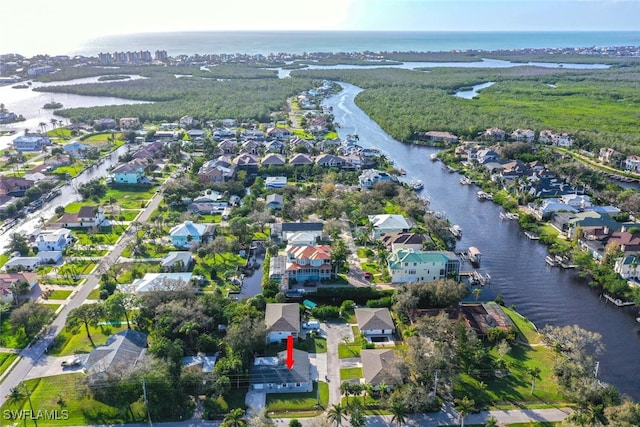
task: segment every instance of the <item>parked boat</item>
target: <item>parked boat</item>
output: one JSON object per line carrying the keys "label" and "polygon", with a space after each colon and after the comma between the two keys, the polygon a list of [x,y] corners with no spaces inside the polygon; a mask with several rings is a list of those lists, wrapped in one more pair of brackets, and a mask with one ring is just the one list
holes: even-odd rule
{"label": "parked boat", "polygon": [[416,180],[412,180],[410,183],[411,188],[415,191],[419,191],[423,189],[424,187],[424,185],[422,181],[418,179]]}
{"label": "parked boat", "polygon": [[437,155],[436,153],[432,153],[430,156],[430,160],[432,161],[436,161],[438,160]]}
{"label": "parked boat", "polygon": [[499,215],[500,219],[505,220],[516,220],[518,219],[518,215],[514,213],[507,212],[507,213],[504,212],[500,212]]}
{"label": "parked boat", "polygon": [[462,236],[462,228],[458,225],[454,225],[448,229],[450,230],[450,231],[455,238],[460,239]]}
{"label": "parked boat", "polygon": [[477,194],[477,198],[480,200],[493,200],[493,196],[490,194],[483,191],[478,191]]}
{"label": "parked boat", "polygon": [[468,185],[472,184],[472,181],[467,177],[463,177],[458,181],[463,185]]}

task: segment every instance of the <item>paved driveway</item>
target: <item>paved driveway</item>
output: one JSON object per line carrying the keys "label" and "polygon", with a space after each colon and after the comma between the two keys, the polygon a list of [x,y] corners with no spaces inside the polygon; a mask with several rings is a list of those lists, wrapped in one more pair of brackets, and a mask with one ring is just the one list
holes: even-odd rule
{"label": "paved driveway", "polygon": [[341,398],[340,387],[340,361],[338,355],[338,346],[345,336],[353,341],[353,333],[350,324],[326,323],[322,323],[322,329],[326,331],[327,343],[327,374],[329,381],[329,404],[335,404],[340,403]]}
{"label": "paved driveway", "polygon": [[65,360],[69,359],[74,356],[55,357],[43,355],[34,363],[32,368],[28,373],[25,379],[29,379],[64,374],[82,372],[84,363],[89,355],[86,354],[84,355],[77,355],[81,361],[81,365],[70,367],[62,367],[61,363]]}
{"label": "paved driveway", "polygon": [[250,390],[246,395],[245,402],[248,407],[247,412],[256,413],[261,413],[265,407],[266,403],[266,393],[260,391]]}

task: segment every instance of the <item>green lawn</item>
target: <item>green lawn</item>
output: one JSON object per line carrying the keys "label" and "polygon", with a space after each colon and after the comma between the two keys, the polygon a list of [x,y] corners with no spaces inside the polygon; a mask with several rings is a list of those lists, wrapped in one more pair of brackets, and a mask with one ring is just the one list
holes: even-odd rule
{"label": "green lawn", "polygon": [[317,406],[319,402],[321,408],[327,408],[329,397],[329,388],[327,383],[323,382],[314,382],[313,391],[305,393],[268,393],[266,399],[266,410],[270,417],[275,414],[280,417],[284,413],[309,412],[311,417],[312,416],[321,412]]}
{"label": "green lawn", "polygon": [[363,377],[363,375],[362,368],[357,367],[354,367],[350,368],[344,368],[340,369],[340,379],[343,380],[358,379]]}
{"label": "green lawn", "polygon": [[141,278],[147,273],[153,273],[160,272],[161,268],[160,263],[156,262],[130,262],[122,264],[123,268],[117,278],[117,283],[123,284],[132,283],[134,279]]}
{"label": "green lawn", "polygon": [[537,331],[534,325],[528,320],[515,311],[511,309],[506,307],[502,307],[503,311],[509,316],[514,323],[520,334],[520,339],[529,343],[530,344],[536,344],[540,343],[540,335]]}
{"label": "green lawn", "polygon": [[[315,338],[308,338],[301,340],[296,340],[294,343],[294,348],[305,351],[311,353],[327,353],[326,338],[317,337]],[[286,350],[286,345],[282,344],[276,345],[272,344],[267,347],[265,354],[268,356],[275,356],[278,352]]]}
{"label": "green lawn", "polygon": [[120,186],[116,188],[110,186],[106,194],[102,199],[103,201],[116,200],[119,205],[124,209],[139,209],[156,194],[157,186],[148,187],[126,188]]}
{"label": "green lawn", "polygon": [[0,353],[0,375],[1,375],[8,369],[11,364],[18,356],[17,354],[13,353]]}
{"label": "green lawn", "polygon": [[[140,250],[141,251],[139,257],[144,258],[162,258],[166,256],[168,252],[176,250],[176,247],[158,244],[151,242],[146,242],[141,245]],[[123,257],[134,258],[133,252],[133,248],[127,247],[122,254]]]}
{"label": "green lawn", "polygon": [[48,303],[43,303],[43,305],[45,305],[50,308],[54,312],[56,312],[61,305],[62,304]]}
{"label": "green lawn", "polygon": [[[31,394],[30,398],[33,409],[48,412],[57,411],[58,415],[62,415],[64,409],[67,416],[59,416],[53,420],[39,419],[37,425],[41,427],[104,424],[116,424],[132,422],[141,422],[145,420],[144,406],[137,402],[130,406],[131,412],[119,409],[93,399],[87,389],[85,375],[81,373],[60,375],[29,380],[24,383]],[[31,408],[28,400],[24,398],[17,402],[7,401],[2,407],[3,415],[5,410],[27,410]]]}
{"label": "green lawn", "polygon": [[343,343],[340,343],[338,349],[339,358],[344,358],[359,357],[361,349],[361,344],[351,343],[347,344]]}
{"label": "green lawn", "polygon": [[101,289],[97,288],[91,291],[87,297],[87,299],[91,299],[96,300],[100,298],[100,290]]}
{"label": "green lawn", "polygon": [[[65,327],[62,331],[56,338],[48,353],[50,356],[67,356],[82,353],[88,353],[92,351],[94,347],[92,346],[90,341],[83,326],[75,333],[71,332]],[[96,346],[104,344],[110,335],[126,329],[126,324],[121,326],[103,325],[95,327],[90,327],[90,333]]]}
{"label": "green lawn", "polygon": [[101,228],[98,232],[94,232],[87,229],[73,229],[73,236],[77,239],[76,244],[81,246],[104,245],[111,245],[115,244],[122,234],[122,231],[120,227],[107,227]]}
{"label": "green lawn", "polygon": [[29,341],[29,337],[27,337],[22,329],[16,329],[12,327],[9,321],[11,310],[10,311],[2,314],[2,320],[0,329],[1,335],[1,347],[10,348],[22,348],[26,346]]}
{"label": "green lawn", "polygon": [[49,299],[56,300],[66,300],[72,292],[71,290],[55,290],[49,295]]}

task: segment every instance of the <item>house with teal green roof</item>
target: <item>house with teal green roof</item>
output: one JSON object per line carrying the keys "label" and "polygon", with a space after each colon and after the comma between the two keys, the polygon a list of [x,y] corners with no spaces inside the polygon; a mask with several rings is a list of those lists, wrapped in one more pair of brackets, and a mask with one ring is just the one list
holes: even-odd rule
{"label": "house with teal green roof", "polygon": [[409,249],[400,249],[392,254],[389,258],[388,263],[388,267],[393,283],[428,282],[444,278],[452,278],[458,280],[460,272],[460,261],[455,253],[446,251],[425,251]]}

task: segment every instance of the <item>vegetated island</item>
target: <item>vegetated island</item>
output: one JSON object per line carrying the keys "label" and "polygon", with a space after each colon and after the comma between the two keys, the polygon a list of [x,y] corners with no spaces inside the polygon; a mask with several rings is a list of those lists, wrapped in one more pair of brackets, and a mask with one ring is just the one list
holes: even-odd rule
{"label": "vegetated island", "polygon": [[53,101],[46,103],[43,106],[44,109],[58,109],[63,108],[63,104],[59,102]]}

